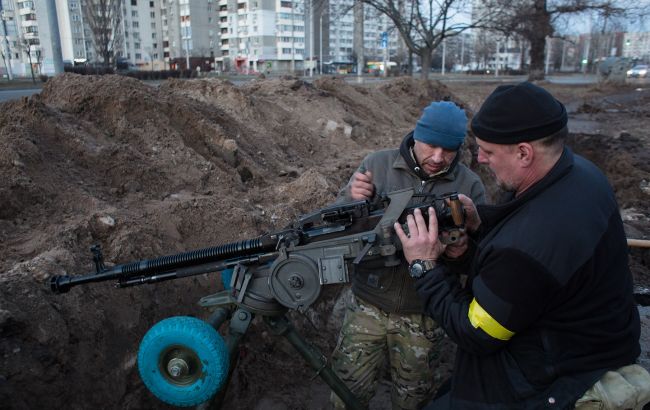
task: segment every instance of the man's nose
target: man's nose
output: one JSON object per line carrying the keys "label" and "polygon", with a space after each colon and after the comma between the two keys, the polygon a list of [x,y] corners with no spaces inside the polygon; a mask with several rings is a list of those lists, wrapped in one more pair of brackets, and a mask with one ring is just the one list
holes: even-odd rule
{"label": "man's nose", "polygon": [[443,159],[443,150],[440,148],[436,148],[432,150],[430,157],[434,162],[441,162]]}
{"label": "man's nose", "polygon": [[477,161],[482,164],[483,164],[487,163],[487,159],[480,148],[479,148],[477,156]]}

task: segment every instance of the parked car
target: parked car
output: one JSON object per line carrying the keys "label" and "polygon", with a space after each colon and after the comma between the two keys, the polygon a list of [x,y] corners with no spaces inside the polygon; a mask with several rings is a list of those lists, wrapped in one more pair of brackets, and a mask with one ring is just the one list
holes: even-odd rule
{"label": "parked car", "polygon": [[644,78],[648,76],[649,66],[647,65],[636,65],[631,69],[627,71],[627,78],[632,77],[636,78],[637,77]]}

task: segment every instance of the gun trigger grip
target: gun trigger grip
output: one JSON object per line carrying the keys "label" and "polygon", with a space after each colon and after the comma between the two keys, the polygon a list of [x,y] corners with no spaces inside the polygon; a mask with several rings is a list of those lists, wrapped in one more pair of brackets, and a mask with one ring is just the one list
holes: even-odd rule
{"label": "gun trigger grip", "polygon": [[369,251],[372,248],[373,244],[371,243],[367,243],[357,256],[353,261],[353,264],[358,265],[365,256]]}

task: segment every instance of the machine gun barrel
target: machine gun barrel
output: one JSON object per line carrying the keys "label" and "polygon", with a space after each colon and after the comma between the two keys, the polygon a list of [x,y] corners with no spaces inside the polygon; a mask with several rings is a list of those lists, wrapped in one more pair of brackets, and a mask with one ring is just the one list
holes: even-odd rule
{"label": "machine gun barrel", "polygon": [[100,262],[96,273],[73,277],[69,276],[53,276],[50,280],[50,289],[55,293],[65,293],[73,286],[102,281],[118,280],[120,286],[125,287],[145,283],[151,283],[223,269],[222,264],[213,263],[236,258],[240,260],[245,257],[275,250],[279,234],[264,235],[254,239],[244,240],[188,252],[137,261],[108,268],[103,268],[103,263]]}

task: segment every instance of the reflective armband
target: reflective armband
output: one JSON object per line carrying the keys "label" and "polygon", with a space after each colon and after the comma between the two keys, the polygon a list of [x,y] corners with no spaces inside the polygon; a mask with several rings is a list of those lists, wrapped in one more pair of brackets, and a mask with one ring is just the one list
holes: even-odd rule
{"label": "reflective armband", "polygon": [[474,328],[480,328],[491,337],[501,340],[508,341],[515,333],[504,327],[499,323],[486,311],[481,307],[475,298],[474,298],[470,304],[468,314],[470,322]]}

